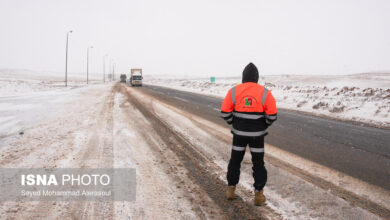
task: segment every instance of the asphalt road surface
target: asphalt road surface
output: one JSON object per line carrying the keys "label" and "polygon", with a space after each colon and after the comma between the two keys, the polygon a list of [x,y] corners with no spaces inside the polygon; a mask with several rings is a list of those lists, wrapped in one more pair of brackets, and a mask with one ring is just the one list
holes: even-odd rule
{"label": "asphalt road surface", "polygon": [[[372,184],[390,190],[390,130],[382,129],[314,116],[293,111],[278,109],[278,119],[269,129],[269,134],[265,139],[267,143],[310,160]],[[214,97],[187,92],[161,87],[148,85],[144,85],[140,90],[161,100],[175,105],[189,112],[224,126],[229,127],[219,116],[220,107],[222,99]]]}

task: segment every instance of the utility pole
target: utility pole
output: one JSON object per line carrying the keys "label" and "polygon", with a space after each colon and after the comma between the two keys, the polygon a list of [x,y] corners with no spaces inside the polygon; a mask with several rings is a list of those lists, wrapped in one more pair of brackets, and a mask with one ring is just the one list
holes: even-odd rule
{"label": "utility pole", "polygon": [[105,84],[105,59],[108,55],[109,54],[105,54],[103,57],[103,81]]}
{"label": "utility pole", "polygon": [[112,59],[110,59],[109,64],[109,80],[112,81]]}
{"label": "utility pole", "polygon": [[71,30],[67,32],[66,43],[66,60],[65,75],[65,87],[67,87],[67,74],[68,58],[68,42],[69,34],[73,32],[72,30]]}
{"label": "utility pole", "polygon": [[89,82],[89,49],[92,49],[94,47],[92,46],[91,46],[87,48],[87,85]]}
{"label": "utility pole", "polygon": [[113,77],[114,82],[115,80],[115,69],[116,63],[114,63],[113,66],[113,76],[112,74]]}

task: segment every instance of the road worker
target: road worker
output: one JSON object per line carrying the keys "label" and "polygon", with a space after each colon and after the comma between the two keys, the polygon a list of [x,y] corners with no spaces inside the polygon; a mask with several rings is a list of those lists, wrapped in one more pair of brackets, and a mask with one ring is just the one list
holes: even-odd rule
{"label": "road worker", "polygon": [[272,93],[263,86],[258,84],[259,75],[257,67],[253,63],[249,63],[243,71],[242,78],[242,83],[230,89],[222,103],[221,110],[221,116],[228,124],[232,124],[233,144],[231,154],[231,158],[228,165],[227,177],[228,187],[226,194],[228,200],[234,199],[236,186],[239,181],[241,163],[243,159],[247,145],[248,145],[252,156],[254,185],[255,191],[254,205],[263,205],[266,199],[263,193],[263,189],[267,180],[267,172],[264,165],[264,138],[267,134],[266,130],[277,118],[277,112],[276,103]]}

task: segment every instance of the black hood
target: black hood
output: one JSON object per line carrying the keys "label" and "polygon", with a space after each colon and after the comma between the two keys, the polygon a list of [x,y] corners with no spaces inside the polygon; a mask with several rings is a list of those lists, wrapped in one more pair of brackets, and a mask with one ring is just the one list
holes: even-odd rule
{"label": "black hood", "polygon": [[244,68],[242,76],[242,83],[248,82],[252,82],[257,83],[259,78],[259,75],[257,67],[252,63],[250,63]]}

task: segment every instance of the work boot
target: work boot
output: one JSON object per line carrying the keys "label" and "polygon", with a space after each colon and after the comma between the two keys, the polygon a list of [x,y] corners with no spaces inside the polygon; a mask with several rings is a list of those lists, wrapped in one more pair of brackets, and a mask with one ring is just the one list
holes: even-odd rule
{"label": "work boot", "polygon": [[226,196],[228,200],[233,200],[235,197],[235,192],[236,186],[228,186],[228,188],[226,192]]}
{"label": "work boot", "polygon": [[266,199],[263,193],[263,190],[260,191],[256,190],[255,189],[255,194],[254,203],[256,206],[260,206],[264,204],[265,204],[266,200]]}

